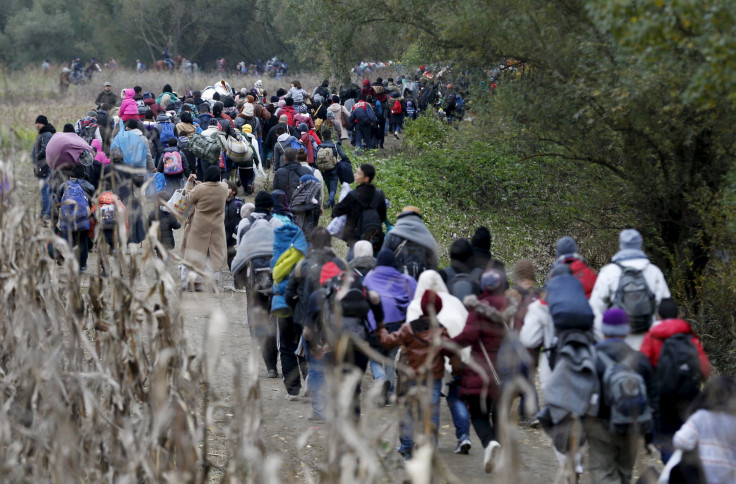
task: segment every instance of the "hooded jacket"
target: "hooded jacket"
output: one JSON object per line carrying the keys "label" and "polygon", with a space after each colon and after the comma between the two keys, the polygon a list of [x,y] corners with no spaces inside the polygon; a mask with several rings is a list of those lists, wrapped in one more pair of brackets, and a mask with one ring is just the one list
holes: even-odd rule
{"label": "hooded jacket", "polygon": [[[378,329],[378,338],[382,346],[387,349],[394,348],[401,345],[405,348],[409,366],[415,370],[419,370],[430,357],[431,365],[432,379],[441,379],[444,374],[444,367],[441,346],[432,346],[436,338],[445,339],[449,337],[447,330],[443,327],[432,328],[429,319],[424,316],[416,320],[403,324],[398,331],[391,333],[382,325]],[[423,375],[416,375],[421,379]]]}
{"label": "hooded jacket", "polygon": [[285,150],[290,147],[292,138],[291,134],[287,132],[279,136],[278,137],[274,145],[274,170],[278,170],[285,165]]}
{"label": "hooded jacket", "polygon": [[[407,321],[407,309],[414,295],[417,283],[413,278],[400,272],[396,268],[389,266],[377,266],[363,278],[363,283],[366,288],[376,292],[380,295],[384,316],[384,322],[387,324]],[[371,330],[375,329],[376,323],[374,315],[369,313],[368,319]]]}
{"label": "hooded jacket", "polygon": [[343,115],[348,120],[350,116],[350,112],[343,106],[338,103],[333,103],[326,109],[333,113],[332,121],[335,127],[339,134],[340,139],[344,139],[348,138],[348,127],[343,125]]}
{"label": "hooded jacket", "polygon": [[126,121],[130,119],[140,120],[137,103],[134,99],[135,91],[131,88],[128,89],[125,89],[125,97],[122,102],[119,111],[119,115],[121,120]]}
{"label": "hooded jacket", "polygon": [[291,203],[291,197],[292,193],[299,185],[301,176],[306,175],[311,175],[313,171],[309,168],[304,166],[297,162],[289,162],[277,170],[274,176],[273,183],[273,190],[282,190],[287,196],[287,202]]}
{"label": "hooded jacket", "polygon": [[691,335],[691,342],[697,347],[700,363],[702,376],[705,380],[710,376],[711,368],[709,360],[702,347],[699,337],[695,335],[689,323],[681,319],[668,319],[662,321],[645,334],[640,350],[648,359],[652,367],[656,369],[662,349],[665,340],[677,334],[682,334]]}
{"label": "hooded jacket", "polygon": [[437,247],[434,238],[429,230],[424,223],[420,215],[412,211],[402,213],[398,216],[397,221],[392,230],[387,233],[382,248],[395,251],[404,239],[428,249],[425,253],[426,260],[424,261],[426,266],[436,268],[438,261]]}
{"label": "hooded jacket", "polygon": [[375,196],[378,197],[377,210],[380,220],[385,223],[386,217],[386,206],[384,193],[371,184],[361,184],[357,187],[348,193],[348,195],[333,208],[332,217],[335,218],[344,215],[348,215],[343,233],[343,238],[351,245],[361,237],[355,233],[357,223],[362,213],[364,205],[369,207]]}
{"label": "hooded jacket", "polygon": [[45,124],[40,130],[34,143],[31,154],[31,158],[34,165],[36,176],[45,177],[48,172],[48,167],[46,163],[46,148],[49,142],[56,131],[53,125],[49,124]]}

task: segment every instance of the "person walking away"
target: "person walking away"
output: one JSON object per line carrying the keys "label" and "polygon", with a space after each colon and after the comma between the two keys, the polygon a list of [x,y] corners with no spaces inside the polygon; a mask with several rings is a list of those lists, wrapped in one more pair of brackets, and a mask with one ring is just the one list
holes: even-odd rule
{"label": "person walking away", "polygon": [[704,476],[703,481],[709,483],[722,483],[733,482],[736,478],[736,434],[733,430],[736,426],[736,381],[730,376],[718,376],[711,380],[692,404],[689,417],[685,423],[676,433],[673,440],[674,448],[684,452],[697,451]]}
{"label": "person walking away", "polygon": [[358,150],[367,149],[372,149],[375,147],[372,132],[372,125],[378,123],[378,119],[374,110],[367,101],[365,96],[361,94],[357,103],[353,106],[349,121],[349,126],[355,128],[355,145]]}
{"label": "person walking away", "polygon": [[90,228],[90,200],[94,193],[94,187],[84,179],[85,169],[83,165],[76,165],[72,168],[70,178],[60,186],[58,196],[60,203],[59,214],[61,237],[65,239],[73,249],[76,248],[79,252],[79,272],[84,273],[87,269],[88,247],[88,236]]}
{"label": "person walking away", "polygon": [[[378,254],[375,268],[363,277],[363,284],[366,288],[379,294],[384,314],[384,326],[389,333],[395,332],[407,321],[406,312],[416,289],[416,281],[411,277],[398,271],[395,256],[391,250],[383,249]],[[372,360],[369,363],[374,380],[382,382],[383,388],[382,394],[385,404],[394,398],[395,384],[395,368],[391,365],[387,365],[384,370],[383,362]],[[398,346],[390,350],[384,350],[376,339],[370,338],[371,346],[388,359],[394,361],[398,352]],[[372,331],[376,329],[376,321],[374,315],[368,314],[369,327]]]}
{"label": "person walking away", "polygon": [[[332,214],[333,219],[342,215],[347,215],[343,236],[350,248],[359,240],[368,240],[374,246],[374,253],[379,252],[384,240],[383,225],[386,220],[386,202],[384,193],[375,187],[372,183],[376,175],[374,165],[363,163],[355,173],[354,180],[358,185],[355,189],[349,192],[345,198],[334,207]],[[350,251],[347,259],[351,258]]]}
{"label": "person walking away", "polygon": [[350,117],[350,111],[344,106],[340,104],[340,97],[334,94],[331,98],[331,102],[327,108],[328,112],[333,114],[326,119],[330,119],[336,131],[337,139],[341,140],[348,139],[350,135],[348,135],[350,128],[348,121]]}
{"label": "person walking away", "polygon": [[324,205],[325,209],[334,207],[339,177],[339,169],[338,164],[342,162],[351,163],[348,157],[344,152],[340,143],[335,143],[332,139],[332,132],[329,128],[322,131],[323,141],[319,146],[315,155],[316,163],[316,167],[322,175],[325,184],[328,190],[328,198]]}
{"label": "person walking away", "polygon": [[38,182],[39,188],[41,192],[41,217],[47,221],[51,219],[51,197],[49,181],[51,171],[49,166],[46,162],[46,147],[56,130],[48,121],[47,117],[43,115],[38,115],[35,121],[35,127],[38,133],[31,152],[31,158],[33,166],[34,174]]}
{"label": "person walking away", "polygon": [[576,242],[572,237],[564,236],[557,241],[556,248],[556,258],[551,269],[553,269],[559,265],[566,264],[570,267],[570,271],[578,278],[583,286],[586,295],[589,299],[597,278],[597,274],[589,265],[582,255],[579,254],[579,250]]}
{"label": "person walking away", "polygon": [[469,366],[464,367],[460,395],[468,405],[470,420],[484,448],[483,467],[486,473],[492,473],[496,466],[501,446],[497,440],[498,422],[498,413],[497,404],[500,394],[499,382],[494,375],[498,351],[506,334],[508,322],[513,318],[517,308],[515,302],[505,297],[504,292],[506,284],[505,276],[500,270],[490,269],[483,273],[481,280],[481,297],[469,296],[463,301],[469,312],[466,324],[461,333],[451,340],[462,348],[470,346],[471,350],[471,358],[483,371],[482,376]]}
{"label": "person walking away", "polygon": [[[201,272],[218,278],[220,269],[226,264],[227,254],[224,219],[225,213],[225,204],[228,194],[228,189],[226,183],[221,183],[219,168],[215,166],[211,166],[206,170],[204,182],[196,183],[196,175],[190,175],[185,190],[185,199],[188,207],[192,207],[185,230],[185,241],[181,249],[183,259]],[[194,291],[203,291],[202,280],[197,275],[194,279]],[[188,271],[182,271],[182,280],[183,284],[190,283]]]}
{"label": "person walking away", "polygon": [[655,417],[658,406],[658,396],[652,369],[646,357],[628,346],[624,340],[630,329],[627,313],[619,308],[610,308],[603,314],[602,329],[604,340],[596,345],[596,370],[601,383],[601,396],[597,418],[586,419],[585,425],[589,443],[589,462],[592,482],[604,484],[630,484],[639,446],[637,440],[644,435],[648,452],[654,451],[652,443]]}
{"label": "person walking away", "polygon": [[[410,386],[422,385],[424,391],[430,392],[430,418],[433,425],[432,432],[434,446],[437,446],[437,436],[439,429],[439,407],[444,369],[444,360],[440,346],[436,344],[437,339],[443,340],[450,339],[447,330],[436,322],[436,314],[442,310],[442,299],[433,290],[428,290],[422,295],[421,304],[422,314],[418,319],[402,324],[398,330],[390,333],[381,321],[377,323],[377,336],[380,343],[385,349],[393,349],[402,346],[406,351],[408,364],[415,372],[415,376],[410,382]],[[400,446],[398,451],[406,461],[412,458],[414,443],[414,418],[423,419],[421,415],[415,415],[410,404],[401,427]]]}
{"label": "person walking away", "polygon": [[[158,206],[149,214],[148,221],[149,228],[153,222],[159,222],[158,235],[158,239],[163,247],[169,252],[174,251],[175,245],[174,230],[181,228],[181,224],[168,208],[167,203],[171,196],[168,192],[163,191],[158,194]],[[156,255],[166,263],[170,259],[168,253],[162,253],[156,247]]]}
{"label": "person walking away", "polygon": [[179,150],[177,139],[172,137],[168,141],[167,147],[163,150],[162,155],[157,165],[157,171],[164,174],[165,182],[165,191],[172,193],[176,190],[181,189],[184,185],[191,172],[187,163]]}
{"label": "person walking away", "polygon": [[640,351],[647,357],[655,372],[655,378],[660,396],[659,419],[658,431],[656,437],[662,456],[662,461],[666,463],[673,454],[672,437],[685,421],[687,409],[699,394],[701,385],[710,376],[711,366],[708,358],[703,349],[699,338],[686,321],[680,318],[678,307],[673,298],[663,298],[657,310],[659,323],[653,327],[645,334]]}
{"label": "person walking away", "polygon": [[620,307],[628,313],[631,332],[625,340],[634,349],[639,351],[645,334],[656,321],[656,310],[661,300],[671,296],[668,286],[660,269],[649,261],[648,257],[642,250],[643,238],[636,229],[624,229],[619,236],[620,250],[611,258],[612,262],[601,269],[590,297],[590,304],[596,315],[596,336],[600,339],[600,321],[605,310],[611,307]]}
{"label": "person walking away", "polygon": [[286,194],[287,204],[291,202],[291,198],[294,192],[300,183],[300,178],[304,175],[312,175],[312,170],[299,164],[296,159],[297,152],[292,148],[286,148],[284,155],[285,164],[276,171],[273,180],[273,190],[281,190]]}
{"label": "person walking away", "polygon": [[118,114],[123,121],[126,122],[131,119],[135,120],[139,120],[141,119],[139,114],[138,105],[134,99],[135,93],[134,89],[130,88],[124,90],[124,98],[120,106]]}
{"label": "person walking away", "polygon": [[[447,331],[451,338],[459,335],[464,329],[468,315],[468,311],[460,300],[450,294],[440,275],[435,270],[426,270],[419,277],[413,298],[407,310],[407,321],[413,321],[422,315],[421,302],[422,297],[426,291],[431,290],[435,291],[442,301],[442,307],[436,315],[437,320]],[[454,454],[468,454],[471,448],[469,412],[466,405],[460,398],[460,389],[462,385],[462,374],[453,374],[450,358],[446,356],[444,382],[446,386],[443,390],[455,429],[457,443]],[[462,350],[460,355],[463,363],[469,361],[471,349],[467,347]]]}
{"label": "person walking away", "polygon": [[391,250],[395,255],[398,270],[417,280],[423,271],[437,268],[438,260],[437,246],[433,236],[424,224],[420,210],[413,206],[405,206],[397,217],[397,221],[392,230],[387,233],[383,245],[383,249]]}

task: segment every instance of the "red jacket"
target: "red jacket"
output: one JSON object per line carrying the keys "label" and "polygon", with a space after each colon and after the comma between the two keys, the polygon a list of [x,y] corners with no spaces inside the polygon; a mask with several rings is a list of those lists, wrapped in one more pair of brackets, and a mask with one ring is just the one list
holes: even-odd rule
{"label": "red jacket", "polygon": [[[497,368],[497,354],[507,332],[507,328],[504,322],[512,319],[518,306],[515,300],[510,300],[503,295],[494,295],[483,292],[479,298],[472,296],[466,297],[464,302],[469,311],[465,327],[461,333],[451,340],[463,347],[471,346],[471,359],[484,370],[489,379],[485,392],[483,378],[469,366],[464,366],[460,395],[486,396],[496,400],[499,396],[499,390],[488,362],[488,358]],[[481,346],[485,349],[486,357]]]}
{"label": "red jacket", "polygon": [[708,358],[703,349],[699,337],[693,333],[690,324],[681,319],[669,319],[667,320],[662,320],[658,325],[654,326],[645,335],[640,350],[649,360],[653,368],[656,368],[664,342],[668,338],[677,334],[692,334],[691,340],[696,347],[698,351],[702,372],[704,379],[708,378],[711,371],[711,367]]}

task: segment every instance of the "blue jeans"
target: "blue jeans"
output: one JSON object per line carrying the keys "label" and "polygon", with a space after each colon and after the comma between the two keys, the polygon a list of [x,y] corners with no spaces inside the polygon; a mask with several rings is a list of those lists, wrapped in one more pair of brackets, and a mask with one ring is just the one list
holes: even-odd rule
{"label": "blue jeans", "polygon": [[41,193],[41,199],[42,203],[41,212],[41,216],[45,218],[51,218],[51,196],[50,187],[49,183],[50,175],[46,176],[46,177],[37,179],[40,181],[42,180]]}
{"label": "blue jeans", "polygon": [[328,189],[328,206],[332,208],[335,204],[335,200],[336,192],[338,184],[338,173],[337,169],[333,168],[333,169],[323,173],[323,178]]}
{"label": "blue jeans", "polygon": [[[410,406],[407,410],[405,418],[400,427],[400,443],[399,452],[406,456],[412,454],[414,445],[413,436],[413,425],[414,417]],[[435,425],[434,441],[437,446],[437,431],[439,428],[439,406],[441,394],[442,383],[441,379],[432,380],[431,407],[431,422]],[[409,383],[410,387],[415,387],[417,383],[413,381]]]}
{"label": "blue jeans", "polygon": [[307,351],[309,363],[308,378],[308,386],[312,404],[312,413],[314,418],[325,419],[326,417],[325,379],[325,359],[317,360],[312,356],[311,352],[307,346]]}
{"label": "blue jeans", "polygon": [[[394,366],[387,365],[384,369],[383,363],[372,360],[369,363],[374,380],[387,380],[389,383],[388,395],[393,394],[395,389],[395,382],[396,370]],[[380,353],[394,361],[400,347],[397,347],[390,350],[379,350]]]}
{"label": "blue jeans", "polygon": [[459,399],[459,392],[461,384],[461,376],[454,376],[449,385],[449,390],[446,399],[452,418],[455,429],[456,437],[459,441],[465,438],[469,438],[470,427],[469,414],[466,404]]}

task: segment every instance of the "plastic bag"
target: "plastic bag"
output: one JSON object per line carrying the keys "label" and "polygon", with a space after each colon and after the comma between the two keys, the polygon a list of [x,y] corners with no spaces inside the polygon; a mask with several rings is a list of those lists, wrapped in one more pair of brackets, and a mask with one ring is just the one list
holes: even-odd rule
{"label": "plastic bag", "polygon": [[[335,218],[330,222],[326,228],[329,233],[333,236],[340,239],[344,240],[343,234],[347,219],[347,215],[342,215]],[[344,181],[341,187],[341,191],[338,202],[341,202],[347,195],[350,190],[349,184]]]}
{"label": "plastic bag", "polygon": [[119,148],[123,154],[123,160],[125,164],[138,168],[145,168],[147,160],[147,152],[146,145],[142,138],[137,134],[126,130],[122,120],[119,121],[119,130],[111,144],[111,150],[114,148]]}
{"label": "plastic bag", "polygon": [[187,204],[183,188],[175,191],[167,203],[170,209],[174,208],[173,209],[178,215],[183,217],[187,209]]}

